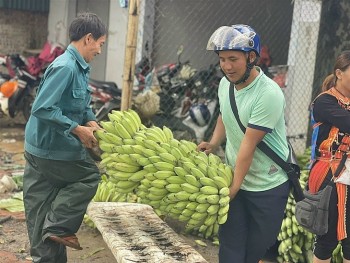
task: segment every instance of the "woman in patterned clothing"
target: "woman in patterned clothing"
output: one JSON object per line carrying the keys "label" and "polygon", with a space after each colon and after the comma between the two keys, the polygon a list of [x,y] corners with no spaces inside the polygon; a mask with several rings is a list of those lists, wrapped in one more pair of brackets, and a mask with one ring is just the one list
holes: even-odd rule
{"label": "woman in patterned clothing", "polygon": [[[344,51],[338,57],[335,62],[333,74],[327,77],[324,82],[322,88],[323,92],[315,99],[312,105],[313,135],[312,150],[312,166],[309,179],[309,188],[311,192],[316,192],[326,186],[330,180],[334,180],[331,184],[333,188],[329,206],[328,232],[325,235],[317,236],[315,244],[314,255],[314,263],[331,262],[332,252],[340,240],[342,244],[344,262],[350,262],[350,241],[347,228],[350,222],[350,207],[348,200],[349,185],[346,181],[350,182],[350,171],[345,170],[350,168],[350,161],[346,161],[342,173],[336,178],[332,177],[341,162],[342,156],[349,153],[350,131],[350,51]],[[339,183],[339,178],[343,179]]]}

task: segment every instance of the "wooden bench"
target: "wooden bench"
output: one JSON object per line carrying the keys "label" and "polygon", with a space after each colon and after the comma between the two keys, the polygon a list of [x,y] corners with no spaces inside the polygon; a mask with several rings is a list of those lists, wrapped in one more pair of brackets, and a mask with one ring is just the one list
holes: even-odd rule
{"label": "wooden bench", "polygon": [[133,203],[99,202],[93,202],[88,206],[87,213],[95,224],[102,235],[104,240],[114,255],[118,263],[173,263],[177,262],[198,263],[208,263],[197,251],[187,244],[162,220],[155,214],[152,207],[148,205]]}

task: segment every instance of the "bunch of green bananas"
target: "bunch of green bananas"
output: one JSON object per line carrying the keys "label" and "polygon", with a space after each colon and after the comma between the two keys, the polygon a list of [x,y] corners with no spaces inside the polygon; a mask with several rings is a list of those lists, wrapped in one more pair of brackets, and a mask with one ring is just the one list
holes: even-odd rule
{"label": "bunch of green bananas", "polygon": [[184,140],[175,139],[171,130],[165,126],[163,128],[155,127],[147,128],[141,124],[141,120],[134,110],[114,111],[109,114],[109,121],[102,122],[101,126],[105,129],[96,131],[96,136],[99,141],[99,145],[102,151],[100,166],[108,177],[108,183],[113,184],[116,191],[123,194],[134,193],[140,198],[140,202],[151,205],[158,215],[165,215],[187,223],[186,227],[187,231],[197,231],[207,238],[217,236],[218,226],[226,221],[229,207],[229,187],[232,181],[232,171],[231,167],[223,163],[219,157],[213,154],[207,155],[196,150],[197,144]]}
{"label": "bunch of green bananas", "polygon": [[337,247],[335,249],[332,254],[332,261],[330,262],[338,263],[342,263],[343,261],[343,254],[342,250],[341,243],[338,243]]}
{"label": "bunch of green bananas", "polygon": [[308,168],[310,164],[311,148],[312,147],[307,147],[309,148],[306,148],[303,154],[297,155],[297,157],[298,163],[302,170],[303,169],[308,169]]}
{"label": "bunch of green bananas", "polygon": [[96,225],[95,224],[90,217],[86,214],[85,213],[83,220],[84,223],[88,226],[94,229],[96,228]]}
{"label": "bunch of green bananas", "polygon": [[111,181],[107,179],[106,175],[102,175],[101,179],[94,197],[93,197],[92,201],[97,202],[115,202],[120,201],[118,202],[123,202],[127,201],[127,194],[121,193],[117,190],[115,186]]}

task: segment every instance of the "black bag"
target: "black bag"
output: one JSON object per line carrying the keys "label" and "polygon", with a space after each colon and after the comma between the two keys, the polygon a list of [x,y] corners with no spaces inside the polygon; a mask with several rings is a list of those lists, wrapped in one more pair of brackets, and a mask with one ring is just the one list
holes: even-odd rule
{"label": "black bag", "polygon": [[[296,219],[299,224],[310,232],[319,235],[325,235],[328,231],[328,210],[331,193],[333,188],[330,184],[331,184],[332,180],[330,180],[324,189],[321,190],[314,194],[310,193],[308,190],[304,190],[304,199],[296,203],[295,210],[295,215]],[[344,166],[347,158],[347,154],[343,154],[342,158],[335,172],[333,177],[338,177]]]}
{"label": "black bag", "polygon": [[[285,161],[280,157],[262,140],[257,146],[263,152],[285,171],[293,187],[293,196],[296,202],[300,201],[304,198],[303,191],[300,184],[299,180],[300,176],[300,168],[297,162],[297,159],[293,149],[289,141],[287,139],[289,151],[289,155],[287,161]],[[243,133],[245,133],[246,129],[239,119],[237,106],[235,100],[234,92],[233,91],[234,87],[231,83],[230,87],[229,92],[231,107],[235,117]]]}
{"label": "black bag", "polygon": [[315,194],[311,194],[308,190],[304,190],[304,194],[305,198],[301,201],[297,202],[295,208],[295,215],[296,219],[300,226],[301,226],[310,232],[317,235],[325,235],[328,231],[328,212],[329,202],[332,190],[332,186],[328,185],[323,189]]}

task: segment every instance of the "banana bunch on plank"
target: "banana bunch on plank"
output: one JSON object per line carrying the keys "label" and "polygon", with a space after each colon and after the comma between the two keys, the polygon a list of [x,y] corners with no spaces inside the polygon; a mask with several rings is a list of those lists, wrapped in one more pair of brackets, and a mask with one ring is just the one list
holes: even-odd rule
{"label": "banana bunch on plank", "polygon": [[171,130],[165,126],[161,128],[155,126],[148,128],[142,125],[139,117],[136,112],[129,110],[127,111],[112,111],[109,116],[109,121],[101,122],[103,129],[95,132],[99,141],[99,145],[102,151],[100,167],[108,177],[109,182],[114,184],[116,191],[125,194],[135,192],[141,202],[151,205],[159,215],[167,215],[187,223],[187,231],[197,231],[207,238],[217,236],[218,226],[226,221],[229,207],[229,187],[232,181],[232,170],[230,166],[224,164],[219,157],[213,154],[207,155],[196,150],[197,144],[184,140],[175,139]]}

